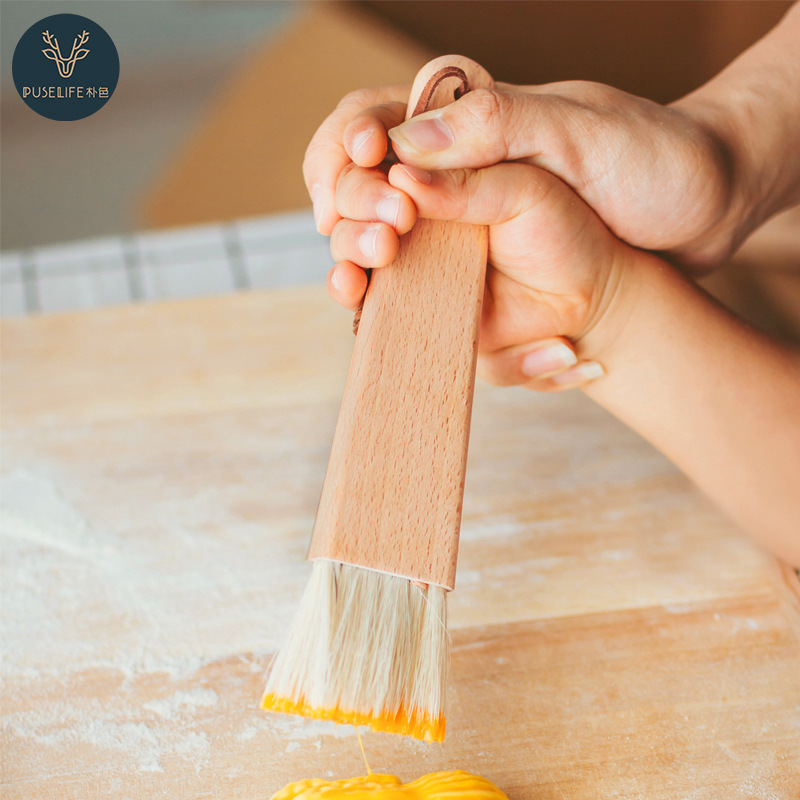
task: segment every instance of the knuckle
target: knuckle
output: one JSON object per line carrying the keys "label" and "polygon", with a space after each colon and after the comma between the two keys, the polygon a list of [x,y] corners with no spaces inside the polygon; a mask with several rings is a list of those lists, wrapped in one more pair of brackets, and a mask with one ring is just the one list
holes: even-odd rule
{"label": "knuckle", "polygon": [[470,124],[487,137],[486,144],[491,160],[497,161],[506,157],[510,149],[511,132],[515,123],[514,101],[510,95],[499,90],[482,88],[474,90],[465,96],[462,102]]}
{"label": "knuckle", "polygon": [[330,159],[331,150],[329,141],[318,132],[309,143],[304,154],[302,165],[302,172],[308,184],[320,169],[320,166]]}
{"label": "knuckle", "polygon": [[352,182],[352,177],[354,173],[358,174],[359,168],[354,163],[350,162],[343,166],[336,177],[336,190],[337,192],[346,188],[349,183]]}
{"label": "knuckle", "polygon": [[447,219],[454,220],[460,220],[467,215],[473,203],[480,181],[481,174],[479,170],[461,169],[454,169],[441,174],[444,180],[442,185],[443,191],[437,196],[437,206]]}
{"label": "knuckle", "polygon": [[642,99],[609,85],[600,82],[580,80],[571,80],[554,84],[558,90],[548,96],[562,101],[577,109],[586,110],[594,109],[598,111],[607,110],[617,111],[621,108],[628,109]]}
{"label": "knuckle", "polygon": [[497,90],[478,88],[468,93],[462,101],[464,109],[474,120],[479,127],[486,127],[498,119],[502,110]]}
{"label": "knuckle", "polygon": [[379,170],[361,167],[351,162],[343,167],[336,177],[335,188],[335,199],[339,213],[353,213],[377,201],[373,198],[378,189],[377,185],[381,180],[382,174]]}
{"label": "knuckle", "polygon": [[344,217],[348,216],[348,208],[350,199],[353,193],[352,188],[352,182],[349,178],[353,171],[348,164],[341,171],[336,178],[334,190],[334,202],[337,212]]}
{"label": "knuckle", "polygon": [[602,106],[609,105],[612,100],[619,100],[620,91],[612,87],[602,83],[593,81],[572,81],[568,83],[568,89],[564,94],[578,98],[583,102],[590,105]]}
{"label": "knuckle", "polygon": [[503,358],[499,354],[493,353],[483,353],[479,355],[477,365],[477,375],[483,381],[491,385],[503,387],[516,385],[522,382],[517,376],[510,375]]}
{"label": "knuckle", "polygon": [[352,111],[354,108],[359,110],[371,104],[375,90],[367,89],[359,89],[350,92],[344,96],[337,106],[337,109]]}
{"label": "knuckle", "polygon": [[333,228],[330,237],[329,244],[329,248],[334,261],[338,262],[344,260],[347,254],[346,244],[349,226],[346,220],[339,220]]}

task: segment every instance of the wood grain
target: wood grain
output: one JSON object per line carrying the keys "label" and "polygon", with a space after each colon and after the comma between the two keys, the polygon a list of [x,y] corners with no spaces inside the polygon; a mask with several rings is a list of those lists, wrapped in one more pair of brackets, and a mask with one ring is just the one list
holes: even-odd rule
{"label": "wood grain", "polygon": [[[644,800],[718,800],[723,797],[795,799],[800,769],[796,732],[800,719],[800,649],[783,607],[771,597],[751,597],[673,609],[651,608],[466,629],[455,633],[452,653],[450,732],[446,744],[429,746],[384,734],[362,733],[371,768],[409,780],[434,770],[468,768],[495,782],[513,800],[636,798]],[[244,653],[206,664],[190,677],[126,676],[101,669],[71,675],[67,692],[61,679],[44,675],[34,684],[16,682],[7,688],[6,714],[11,723],[3,736],[8,762],[3,795],[11,800],[58,797],[78,800],[115,796],[137,798],[266,798],[290,781],[311,777],[343,778],[365,773],[354,733],[291,717],[259,713],[250,701],[260,690],[265,657]],[[83,730],[97,714],[98,699],[114,712],[100,715],[108,736],[94,739]],[[157,708],[175,708],[174,697],[207,692],[212,702],[159,713]],[[32,707],[39,710],[36,732],[20,730]],[[139,746],[125,750],[127,728],[139,731]]]}
{"label": "wood grain", "polygon": [[[305,557],[352,345],[349,315],[330,301],[323,286],[15,320],[2,322],[2,663],[1,794],[11,800],[266,798],[290,781],[309,777],[344,778],[365,772],[354,730],[258,710],[263,674],[308,579]],[[800,600],[795,573],[782,570],[717,512],[663,456],[580,393],[548,395],[477,385],[462,526],[458,587],[448,598],[453,645],[447,743],[430,746],[402,737],[368,733],[363,738],[371,768],[409,780],[438,769],[468,768],[494,781],[513,800],[721,800],[796,800],[800,774]]]}
{"label": "wood grain", "polygon": [[[488,240],[485,228],[453,222],[419,220],[410,233],[401,238],[399,255],[391,265],[373,271],[365,300],[309,553],[310,560],[324,558],[449,588],[454,587]],[[431,60],[415,79],[407,109],[414,110],[426,86],[435,86],[425,111],[454,101],[462,81],[452,76],[435,83],[442,72],[453,66],[463,70],[472,89],[494,85],[490,76],[475,63],[455,55]]]}

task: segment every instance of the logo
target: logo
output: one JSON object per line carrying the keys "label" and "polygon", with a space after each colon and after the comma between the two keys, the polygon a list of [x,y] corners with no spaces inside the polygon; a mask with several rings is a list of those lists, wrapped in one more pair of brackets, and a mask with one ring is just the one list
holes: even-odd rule
{"label": "logo", "polygon": [[20,39],[14,52],[12,68],[14,82],[21,99],[36,113],[53,120],[65,121],[82,119],[95,113],[107,103],[116,88],[119,76],[119,57],[112,39],[100,25],[85,17],[72,14],[57,14],[41,20],[29,28]]}
{"label": "logo", "polygon": [[55,61],[57,65],[59,73],[62,78],[69,78],[72,74],[76,62],[81,59],[85,58],[90,52],[88,48],[80,48],[89,39],[89,33],[85,30],[81,33],[80,38],[75,38],[70,55],[66,60],[61,54],[57,39],[51,35],[49,31],[44,31],[43,35],[43,39],[50,47],[42,50],[42,52],[47,58]]}

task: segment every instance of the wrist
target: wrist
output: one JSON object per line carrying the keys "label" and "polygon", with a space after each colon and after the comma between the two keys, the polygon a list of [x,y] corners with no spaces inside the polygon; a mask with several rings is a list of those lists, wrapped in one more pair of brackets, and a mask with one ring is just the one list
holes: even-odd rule
{"label": "wrist", "polygon": [[644,251],[638,250],[619,242],[607,279],[600,290],[600,295],[594,303],[594,308],[582,330],[573,340],[579,358],[599,362],[607,368],[617,360],[617,354],[623,347],[645,287],[647,276],[640,262],[657,261],[667,267],[664,262]]}
{"label": "wrist", "polygon": [[719,243],[725,241],[730,255],[758,227],[770,217],[800,201],[800,110],[797,98],[800,87],[800,54],[796,45],[800,30],[800,3],[792,8],[781,23],[705,85],[672,104],[672,108],[682,113],[705,134],[711,156],[717,159],[721,177],[727,178],[727,197],[711,235]]}
{"label": "wrist", "polygon": [[[708,85],[672,104],[671,108],[679,112],[695,130],[706,161],[714,165],[713,170],[717,212],[709,218],[707,228],[698,236],[699,242],[688,242],[697,252],[696,259],[699,263],[718,264],[730,257],[763,219],[756,221],[764,202],[765,188],[753,150],[748,146],[749,136],[735,110],[736,100],[728,97],[719,87]],[[713,191],[710,185],[705,191]]]}

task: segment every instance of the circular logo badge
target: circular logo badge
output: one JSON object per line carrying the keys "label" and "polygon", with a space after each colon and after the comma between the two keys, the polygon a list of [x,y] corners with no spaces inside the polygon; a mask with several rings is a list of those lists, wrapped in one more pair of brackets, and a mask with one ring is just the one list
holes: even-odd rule
{"label": "circular logo badge", "polygon": [[15,85],[23,101],[37,113],[52,120],[67,121],[82,119],[93,114],[106,104],[115,90],[119,76],[119,58],[113,41],[102,27],[86,17],[65,13],[46,17],[29,28],[19,41],[13,54],[12,71]]}

